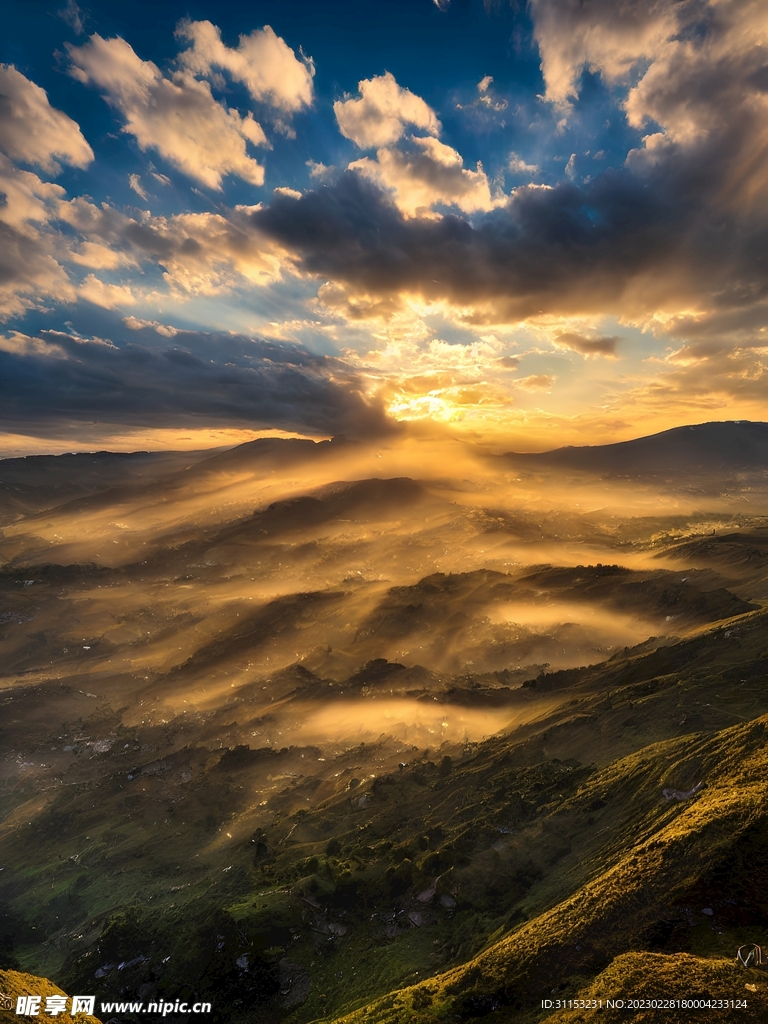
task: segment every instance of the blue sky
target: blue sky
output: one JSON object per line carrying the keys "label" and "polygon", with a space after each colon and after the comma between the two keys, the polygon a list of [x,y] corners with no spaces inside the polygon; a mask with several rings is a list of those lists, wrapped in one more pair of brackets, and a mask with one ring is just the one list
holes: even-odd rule
{"label": "blue sky", "polygon": [[383,0],[379,3],[76,3],[7,2],[0,14],[0,337],[1,454],[79,447],[152,447],[222,443],[271,431],[315,436],[390,432],[418,422],[496,446],[540,447],[614,440],[681,423],[720,418],[765,418],[766,269],[763,263],[768,211],[768,12],[755,0],[694,2],[538,0]]}

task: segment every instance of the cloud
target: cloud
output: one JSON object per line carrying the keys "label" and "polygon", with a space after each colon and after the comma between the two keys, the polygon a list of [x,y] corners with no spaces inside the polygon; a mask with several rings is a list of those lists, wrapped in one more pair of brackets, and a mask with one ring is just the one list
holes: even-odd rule
{"label": "cloud", "polygon": [[674,33],[677,27],[677,4],[663,0],[594,0],[587,6],[580,0],[531,0],[530,4],[534,23],[534,34],[541,56],[541,67],[546,86],[546,98],[562,107],[576,97],[583,69],[601,73],[610,85],[628,81],[632,72],[641,61],[656,53]]}
{"label": "cloud", "polygon": [[513,151],[508,158],[507,167],[513,174],[527,175],[529,176],[537,173],[540,169],[538,165],[534,164],[528,163],[521,157]]}
{"label": "cloud", "polygon": [[626,172],[597,179],[583,190],[570,183],[547,189],[531,186],[518,188],[504,205],[473,224],[449,213],[440,218],[404,217],[388,196],[360,173],[347,171],[334,183],[295,200],[277,196],[270,206],[254,211],[250,222],[264,235],[288,250],[299,270],[336,283],[349,294],[362,294],[397,303],[400,294],[417,295],[428,301],[446,300],[476,322],[515,323],[545,311],[561,314],[603,313],[612,307],[657,305],[678,283],[672,256],[679,252],[673,223],[667,224],[668,210]]}
{"label": "cloud", "polygon": [[79,296],[106,309],[115,309],[136,304],[136,299],[130,287],[123,285],[117,285],[105,282],[98,278],[93,274],[88,274],[79,288]]}
{"label": "cloud", "polygon": [[[648,131],[623,163],[580,181],[575,159],[568,163],[573,176],[552,187],[528,185],[516,189],[506,201],[473,213],[471,221],[457,212],[434,218],[429,190],[418,173],[421,157],[397,120],[382,153],[354,162],[355,174],[345,173],[288,207],[278,199],[252,217],[259,229],[286,247],[300,269],[330,283],[352,309],[361,296],[367,308],[396,309],[407,296],[450,303],[467,323],[512,324],[544,314],[561,317],[611,315],[641,326],[659,326],[684,313],[696,330],[713,317],[726,332],[768,295],[768,117],[768,24],[760,5],[744,0],[721,3],[674,3],[670,0],[640,0],[630,3],[538,0],[531,6],[549,100],[567,106],[579,90],[584,67],[602,76],[637,132]],[[460,174],[458,165],[439,167],[432,158],[428,172]]]}
{"label": "cloud", "polygon": [[166,325],[158,322],[139,318],[130,315],[122,318],[122,322],[132,331],[137,331],[149,328],[153,329],[158,334],[167,337],[173,337],[179,333],[178,329],[170,325]]}
{"label": "cloud", "polygon": [[34,338],[14,332],[0,344],[0,398],[5,428],[51,437],[72,431],[73,424],[89,425],[96,418],[102,425],[123,428],[205,426],[281,427],[317,434],[346,433],[354,437],[379,433],[392,429],[379,405],[367,399],[355,374],[341,361],[314,355],[299,346],[282,345],[235,335],[179,331],[170,347],[157,348],[157,335],[152,327],[146,329],[147,343],[91,339],[56,331],[46,331]]}
{"label": "cloud", "polygon": [[12,331],[7,335],[0,335],[0,351],[11,355],[31,357],[40,356],[48,358],[66,358],[66,353],[59,345],[42,339],[25,335],[17,331]]}
{"label": "cloud", "polygon": [[85,168],[94,160],[94,154],[76,122],[61,111],[51,106],[45,91],[22,74],[12,65],[0,64],[0,147],[12,160],[36,165],[48,173],[55,174],[62,170],[59,161],[74,167]]}
{"label": "cloud", "polygon": [[540,51],[547,98],[558,105],[566,105],[578,95],[583,69],[600,74],[607,85],[623,87],[622,104],[631,127],[661,126],[661,133],[654,132],[648,137],[658,156],[661,135],[666,143],[694,144],[725,130],[745,118],[762,126],[756,144],[762,147],[765,126],[764,89],[761,84],[768,38],[768,25],[763,8],[751,0],[730,0],[726,2],[678,3],[671,0],[595,0],[586,6],[579,0],[532,0],[535,36]]}
{"label": "cloud", "polygon": [[678,422],[685,417],[690,422],[712,419],[741,418],[764,420],[766,403],[768,399],[768,346],[758,349],[739,346],[717,346],[709,352],[687,346],[669,353],[664,360],[654,361],[652,375],[624,391],[610,405],[635,422],[652,416],[655,422],[669,422],[671,411]]}
{"label": "cloud", "polygon": [[127,267],[139,267],[139,262],[131,253],[96,242],[77,240],[69,240],[68,249],[60,253],[60,258],[68,260],[77,265],[97,270],[114,270]]}
{"label": "cloud", "polygon": [[645,138],[645,148],[657,148],[651,159],[659,159],[661,141],[674,150],[707,148],[727,141],[732,168],[726,185],[738,199],[750,197],[757,179],[764,190],[767,178],[764,155],[768,137],[766,111],[765,50],[768,45],[768,20],[761,5],[742,0],[725,4],[709,4],[699,17],[686,5],[679,7],[677,32],[654,53],[648,55],[649,67],[629,91],[624,105],[630,125],[640,130],[651,127],[651,134]]}
{"label": "cloud", "polygon": [[77,35],[82,34],[84,30],[82,12],[75,0],[67,0],[66,6],[57,12],[59,17],[68,24]]}
{"label": "cloud", "polygon": [[220,29],[208,21],[194,21],[184,20],[177,26],[176,35],[191,42],[192,46],[180,55],[180,62],[194,74],[208,77],[217,68],[228,72],[232,79],[243,84],[254,100],[268,104],[287,115],[312,105],[314,66],[311,58],[298,59],[292,49],[268,25],[247,35],[240,34],[238,48],[230,48],[222,42]]}
{"label": "cloud", "polygon": [[[477,91],[478,95],[472,105],[474,107],[485,107],[488,111],[500,112],[507,109],[509,105],[507,99],[495,99],[490,91],[490,87],[494,81],[493,76],[485,75],[477,84]],[[465,109],[460,103],[459,109]]]}
{"label": "cloud", "polygon": [[128,175],[129,183],[129,187],[145,201],[149,198],[147,193],[141,183],[140,175],[136,173],[132,173]]}
{"label": "cloud", "polygon": [[364,365],[365,373],[377,381],[378,392],[385,401],[389,412],[399,420],[429,420],[475,427],[504,415],[510,404],[508,388],[494,380],[496,368],[508,367],[501,355],[502,345],[495,339],[476,339],[466,344],[451,344],[439,338],[398,337],[389,336],[386,346],[380,350],[367,353]]}
{"label": "cloud", "polygon": [[[194,213],[152,217],[148,211],[134,218],[105,202],[100,207],[84,196],[68,200],[64,189],[14,165],[0,153],[0,192],[5,200],[0,206],[0,321],[34,308],[43,308],[48,301],[71,302],[80,297],[109,309],[135,305],[139,295],[159,300],[163,291],[152,292],[146,285],[139,290],[131,280],[115,281],[103,280],[101,272],[123,270],[142,271],[153,266],[161,268],[168,294],[180,301],[196,295],[220,295],[246,285],[265,285],[293,272],[292,260],[282,247],[253,228],[250,217],[255,207],[240,207],[220,213]],[[94,271],[78,285],[79,267]]]}
{"label": "cloud", "polygon": [[392,192],[394,200],[400,210],[408,216],[427,215],[435,204],[454,205],[466,213],[491,210],[496,204],[492,198],[488,179],[480,164],[475,171],[464,168],[462,157],[457,151],[432,137],[414,137],[409,138],[408,145],[377,150],[376,160],[363,158],[350,164],[348,169],[355,170]]}
{"label": "cloud", "polygon": [[[359,82],[360,99],[350,98],[333,104],[340,131],[362,149],[376,147],[376,158],[365,157],[349,164],[349,168],[368,178],[390,193],[399,210],[407,216],[431,216],[435,204],[455,206],[467,213],[491,210],[496,204],[491,195],[490,184],[480,163],[474,171],[464,168],[461,154],[435,137],[440,132],[440,124],[431,108],[419,97],[398,85],[391,73]],[[426,136],[411,135],[404,138],[408,124],[429,132]]]}
{"label": "cloud", "polygon": [[120,37],[105,39],[95,33],[81,48],[68,46],[73,78],[101,89],[105,98],[126,120],[123,131],[134,136],[141,150],[154,150],[191,178],[212,189],[221,190],[223,175],[233,174],[254,185],[262,185],[264,178],[264,168],[247,153],[247,143],[257,146],[266,144],[265,134],[250,112],[245,116],[216,102],[208,82],[197,80],[188,70],[180,70],[167,79],[153,62],[141,60],[128,43]]}
{"label": "cloud", "polygon": [[317,162],[311,159],[306,161],[306,165],[309,169],[310,178],[323,180],[332,176],[335,170],[335,167],[326,165],[321,162]]}
{"label": "cloud", "polygon": [[43,181],[35,173],[17,168],[0,153],[0,194],[5,198],[0,207],[0,319],[5,320],[14,315],[19,315],[53,297],[65,301],[74,297],[74,290],[66,273],[56,258],[57,249],[65,249],[50,231],[49,223],[55,217],[58,203],[64,195],[64,189],[55,184]]}
{"label": "cloud", "polygon": [[172,293],[179,297],[220,294],[244,283],[263,284],[279,279],[291,265],[281,247],[253,228],[251,217],[255,207],[241,207],[228,211],[226,216],[219,213],[187,213],[168,217],[148,215],[137,220],[106,204],[98,207],[83,196],[59,205],[59,217],[86,240],[121,254],[125,262],[132,261],[137,265],[152,262],[164,268],[164,278]]}
{"label": "cloud", "polygon": [[539,374],[537,375],[530,375],[523,378],[519,378],[513,381],[514,386],[530,391],[535,391],[548,390],[555,384],[555,377],[545,374]]}
{"label": "cloud", "polygon": [[387,147],[398,141],[405,134],[406,126],[410,125],[434,135],[440,131],[440,124],[435,114],[425,101],[397,83],[390,71],[383,75],[358,82],[359,98],[348,98],[334,102],[334,113],[341,133],[362,149]]}
{"label": "cloud", "polygon": [[557,346],[575,351],[586,356],[601,355],[610,357],[615,356],[617,345],[620,339],[616,336],[607,336],[589,337],[573,332],[563,332],[554,336],[553,341]]}

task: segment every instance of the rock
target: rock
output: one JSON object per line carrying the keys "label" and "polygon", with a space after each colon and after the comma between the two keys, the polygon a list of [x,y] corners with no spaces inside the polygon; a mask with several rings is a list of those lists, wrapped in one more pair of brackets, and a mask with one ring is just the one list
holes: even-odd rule
{"label": "rock", "polygon": [[285,958],[279,961],[281,1005],[287,1010],[295,1009],[307,1000],[311,987],[311,980],[306,968]]}
{"label": "rock", "polygon": [[664,788],[662,794],[667,801],[673,800],[678,801],[683,801],[689,799],[696,794],[703,784],[701,780],[690,791],[683,791],[673,788]]}

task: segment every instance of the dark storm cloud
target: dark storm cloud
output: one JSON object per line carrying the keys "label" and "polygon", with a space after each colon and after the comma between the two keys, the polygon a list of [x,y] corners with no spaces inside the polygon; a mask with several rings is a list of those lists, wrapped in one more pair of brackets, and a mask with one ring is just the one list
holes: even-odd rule
{"label": "dark storm cloud", "polygon": [[567,182],[553,189],[529,188],[517,190],[507,206],[476,222],[450,214],[439,219],[405,218],[377,187],[351,171],[341,175],[337,182],[296,200],[279,197],[268,207],[252,214],[253,226],[297,255],[302,270],[344,284],[350,291],[378,295],[407,292],[476,307],[489,306],[499,319],[519,320],[542,311],[592,311],[620,297],[633,277],[678,252],[681,214],[663,194],[654,194],[629,172],[610,172],[583,188]]}
{"label": "dark storm cloud", "polygon": [[48,436],[69,430],[73,425],[97,422],[125,428],[149,427],[236,426],[248,428],[270,427],[321,434],[369,435],[389,429],[382,408],[366,399],[356,378],[340,361],[310,353],[298,346],[283,345],[237,336],[178,332],[170,345],[161,348],[149,340],[154,331],[147,330],[147,343],[116,344],[98,339],[84,339],[56,331],[43,331],[37,339],[18,334],[0,340],[0,400],[5,430],[19,429]]}

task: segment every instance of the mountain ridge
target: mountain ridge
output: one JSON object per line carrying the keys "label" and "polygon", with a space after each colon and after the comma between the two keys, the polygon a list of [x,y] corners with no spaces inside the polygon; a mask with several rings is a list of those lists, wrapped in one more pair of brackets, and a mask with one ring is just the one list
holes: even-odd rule
{"label": "mountain ridge", "polygon": [[768,468],[768,422],[742,421],[717,421],[678,427],[633,439],[604,445],[566,446],[539,453],[506,452],[502,457],[528,467],[562,468],[624,476],[635,474],[662,474],[672,472],[698,470],[710,473],[727,469]]}

